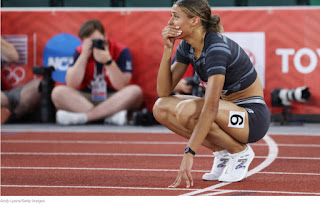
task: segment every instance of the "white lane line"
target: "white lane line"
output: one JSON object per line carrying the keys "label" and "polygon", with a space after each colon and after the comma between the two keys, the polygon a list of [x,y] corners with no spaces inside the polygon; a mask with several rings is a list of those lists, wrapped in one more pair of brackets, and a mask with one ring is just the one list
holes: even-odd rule
{"label": "white lane line", "polygon": [[202,194],[205,196],[210,196],[219,194],[219,192],[222,193],[229,193],[233,192],[240,193],[248,193],[246,192],[253,193],[259,193],[276,194],[285,194],[302,195],[320,195],[320,193],[310,192],[300,192],[282,191],[271,191],[253,190],[222,190],[216,189],[218,190],[217,192]]}
{"label": "white lane line", "polygon": [[[276,158],[278,154],[278,148],[276,142],[269,136],[267,135],[263,138],[266,143],[267,143],[269,148],[269,152],[267,157],[261,164],[249,171],[247,177],[248,177],[256,173],[269,166]],[[182,195],[185,196],[196,195],[201,193],[216,189],[220,187],[226,186],[227,185],[232,183],[224,183],[224,182],[206,188],[191,192]]]}
{"label": "white lane line", "polygon": [[[128,126],[124,128],[119,126],[87,125],[82,126],[77,124],[77,133],[102,133],[106,134],[111,133],[136,133],[134,134],[141,133],[147,133],[160,134],[158,133],[175,134],[167,128],[160,126],[153,126],[149,128],[151,129],[146,129],[146,127]],[[2,126],[2,133],[19,132],[28,132],[41,133],[45,132],[54,133],[74,133],[74,128],[76,127],[70,126],[59,126],[50,124],[46,125],[40,124],[42,125],[32,124],[27,124],[22,126],[20,125],[6,125]],[[299,129],[300,130],[294,130],[285,126],[274,126],[275,130],[270,129],[270,131],[268,131],[268,135],[272,135],[272,136],[276,135],[295,136],[302,136],[307,137],[320,136],[320,131],[316,127],[317,125],[314,127],[306,125],[303,130]],[[280,127],[282,129],[276,129]]]}
{"label": "white lane line", "polygon": [[275,159],[286,159],[289,160],[287,159],[296,160],[320,160],[320,157],[278,157]]}
{"label": "white lane line", "polygon": [[[55,153],[36,152],[3,152],[0,154],[5,155],[39,155],[50,156],[82,156],[134,156],[153,157],[181,157],[184,155],[182,154],[148,154],[144,153],[140,154],[134,153],[65,153],[63,152],[59,153],[53,152]],[[197,157],[213,157],[213,155],[197,155]]]}
{"label": "white lane line", "polygon": [[[104,141],[84,140],[4,140],[0,141],[3,143],[12,144],[24,143],[29,144],[143,144],[141,145],[147,144],[154,145],[152,144],[159,145],[163,144],[174,145],[183,145],[188,143],[184,141],[180,142],[162,141],[106,141],[108,140]],[[278,144],[278,147],[320,147],[320,144]],[[254,146],[268,146],[267,144],[261,143],[255,143],[250,145]]]}
{"label": "white lane line", "polygon": [[[320,144],[277,144],[279,148],[280,147],[320,147]],[[253,146],[267,146],[267,144],[262,144],[258,143],[260,144],[253,144]]]}
{"label": "white lane line", "polygon": [[[102,171],[131,171],[150,172],[177,172],[180,170],[176,169],[142,169],[124,168],[81,168],[63,167],[0,167],[2,169],[24,170],[88,170],[95,171],[93,170]],[[192,170],[192,172],[198,172],[202,173],[210,171],[208,170]]]}
{"label": "white lane line", "polygon": [[264,174],[270,174],[285,175],[320,175],[320,173],[303,173],[287,172],[259,172],[257,173]]}
{"label": "white lane line", "polygon": [[[41,126],[34,124],[30,124],[22,126],[19,125],[19,128],[8,128],[11,126],[7,125],[3,128],[2,126],[2,133],[24,133],[29,132],[36,133],[78,133],[95,134],[99,133],[108,134],[133,134],[131,133],[138,134],[142,133],[144,134],[148,133],[155,134],[175,134],[168,129],[164,127],[160,127],[147,129],[146,127],[140,126],[141,127],[135,126],[128,126],[124,127],[114,126],[107,126],[101,125],[95,126],[83,125],[85,126],[77,125],[76,127],[73,126],[56,126],[58,127],[47,125],[41,125]],[[78,130],[74,132],[75,127]]]}
{"label": "white lane line", "polygon": [[[0,169],[15,170],[80,170],[99,171],[129,171],[148,172],[177,172],[180,170],[176,169],[145,169],[125,168],[90,168],[70,167],[0,167]],[[320,176],[320,173],[305,173],[285,172],[256,172],[259,174],[281,175],[301,175]],[[201,173],[211,172],[209,171],[211,170],[192,170],[192,172]]]}
{"label": "white lane line", "polygon": [[307,130],[300,132],[295,131],[293,132],[276,132],[268,131],[268,135],[277,136],[290,136],[297,137],[295,136],[311,137],[318,137],[320,136],[320,132],[318,131],[305,131]]}
{"label": "white lane line", "polygon": [[[53,185],[1,185],[1,187],[12,188],[59,188],[86,189],[119,189],[124,190],[122,189],[131,190],[149,190],[178,191],[197,191],[197,189],[188,188],[171,188],[167,187],[163,188],[141,187],[124,187],[104,186],[65,186],[63,185],[59,186]],[[205,196],[215,195],[219,194],[223,194],[233,192],[239,193],[242,192],[263,193],[272,194],[283,194],[304,195],[320,195],[320,193],[310,192],[301,192],[281,191],[272,191],[252,190],[224,190],[215,189],[210,191],[215,191],[217,192],[202,194]]]}
{"label": "white lane line", "polygon": [[24,188],[65,188],[84,189],[120,189],[139,190],[167,190],[186,191],[192,191],[197,189],[187,188],[168,188],[170,187],[165,188],[161,188],[143,187],[123,187],[105,186],[68,186],[60,185],[62,186],[50,185],[1,185],[1,187],[5,187]]}
{"label": "white lane line", "polygon": [[21,143],[40,144],[152,144],[150,145],[154,144],[158,145],[165,144],[174,145],[179,144],[187,144],[187,142],[180,142],[160,141],[96,141],[88,140],[90,141],[82,140],[3,140],[0,142],[5,143]]}
{"label": "white lane line", "polygon": [[[1,155],[23,155],[30,156],[28,155],[45,156],[78,156],[76,155],[83,156],[129,156],[150,157],[181,157],[184,155],[182,154],[157,154],[139,153],[141,154],[135,153],[80,153],[70,152],[72,153],[58,152],[60,153],[54,152],[50,153],[46,152],[1,152]],[[302,160],[320,160],[320,157],[281,157],[277,156],[276,159],[283,159]],[[200,155],[200,154],[195,157],[197,158],[211,158],[214,156],[212,155]],[[269,157],[267,156],[257,156],[254,158],[259,159],[265,159]]]}
{"label": "white lane line", "polygon": [[230,193],[234,191],[231,190],[223,190],[219,191],[210,193],[202,194],[200,195],[202,196],[214,196],[222,194]]}

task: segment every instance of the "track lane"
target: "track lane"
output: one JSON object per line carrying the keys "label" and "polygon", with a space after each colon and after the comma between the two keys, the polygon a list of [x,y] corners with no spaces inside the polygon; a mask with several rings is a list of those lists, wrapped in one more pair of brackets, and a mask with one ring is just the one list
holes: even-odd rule
{"label": "track lane", "polygon": [[[244,181],[230,185],[230,188],[217,190],[212,192],[221,192],[220,195],[230,195],[234,194],[253,195],[290,195],[290,190],[294,194],[298,194],[299,191],[293,192],[291,188],[293,184],[289,184],[288,191],[284,191],[280,186],[287,181],[298,182],[305,189],[304,182],[310,183],[319,182],[318,172],[320,171],[317,165],[318,159],[284,159],[278,158],[268,167],[263,171],[247,178]],[[53,167],[58,166],[73,167],[112,168],[110,167],[121,168],[126,164],[126,168],[139,169],[162,169],[177,170],[180,164],[182,156],[165,157],[126,156],[95,156],[75,155],[71,156],[21,155],[2,155],[2,166],[46,166]],[[31,133],[12,134],[4,136],[6,140],[36,139],[41,140],[63,140],[112,141],[148,141],[152,142],[157,141],[180,142],[186,140],[174,134],[138,134],[106,133],[84,133],[64,135],[68,133]],[[47,188],[47,189],[35,187],[26,188],[16,187],[3,187],[1,192],[18,192],[22,195],[30,192],[34,194],[50,194],[55,195],[64,194],[77,195],[81,193],[86,195],[122,195],[151,195],[180,195],[188,191],[172,191],[162,190],[160,186],[156,186],[152,188],[146,186],[130,190],[129,187],[118,188],[108,185],[100,186],[105,188],[94,188],[95,185],[86,185],[94,187],[92,188],[71,188],[68,189],[68,185],[62,186],[55,188]],[[50,152],[64,152],[68,151],[79,152],[105,152],[105,148],[114,152],[121,151],[132,154],[141,152],[153,154],[159,154],[156,143],[151,146],[148,144],[116,144],[119,150],[113,150],[114,145],[110,144],[76,144],[77,146],[70,144],[44,144],[22,143],[18,144],[14,143],[2,143],[2,148],[9,152],[14,150],[18,152],[33,151]],[[113,172],[107,171],[67,171],[52,170],[53,174],[61,174],[60,178],[72,176],[77,176],[81,179],[87,179],[90,183],[94,183],[93,180],[101,175],[102,178],[106,178],[107,174],[111,175],[122,174],[129,178],[131,174],[135,177],[132,179],[119,176],[114,179],[132,181],[146,181],[138,177],[143,175],[146,180],[148,176],[154,177],[158,182],[163,183],[158,178],[166,174],[169,180],[165,180],[171,184],[176,175],[175,171],[164,172],[146,171],[125,171],[119,172],[118,170]],[[318,144],[319,137],[315,136],[306,136],[270,135],[280,144]],[[28,174],[37,174],[41,176],[31,175],[34,179],[44,179],[48,171],[44,172],[34,171],[18,169],[13,173],[14,169],[2,169],[2,177],[6,176],[6,183],[21,185],[19,182],[8,181],[14,179],[11,175],[3,175],[4,173],[17,175],[22,174],[22,180],[20,177],[20,183],[28,177]],[[211,170],[212,156],[209,150],[203,148],[202,154],[209,157],[197,157],[193,169],[198,170]],[[292,157],[292,155],[297,154],[301,157],[302,153],[306,155],[305,150],[309,151],[310,157],[316,157],[310,147],[297,147],[300,152],[292,153],[295,149],[294,145],[292,146],[280,146],[279,154],[283,157]],[[253,168],[260,164],[267,155],[267,148],[263,141],[256,144],[252,144],[257,157],[250,166]],[[181,151],[178,149],[184,148],[184,144],[176,144],[173,146],[169,144],[162,144],[161,147],[166,149],[161,153],[181,155]],[[201,180],[202,172],[193,172],[194,177],[199,184],[197,189],[208,187],[219,182],[206,182]],[[273,189],[272,180],[279,182],[279,190]],[[254,185],[251,185],[255,182],[265,186],[266,191]],[[268,174],[267,172],[285,172],[293,174]],[[270,183],[266,184],[263,183],[263,177],[267,177]],[[302,182],[295,181],[295,178],[300,178]],[[299,171],[294,167],[299,164]],[[70,184],[73,183],[72,179],[69,186],[76,186]],[[86,177],[90,174],[95,177]],[[300,192],[313,193],[300,190]],[[306,141],[301,141],[302,136]],[[147,183],[152,186],[152,181]],[[26,183],[32,183],[29,179]],[[236,190],[232,187],[237,185]],[[305,174],[294,174],[300,172]],[[231,190],[231,192],[226,192],[226,190]],[[308,180],[303,181],[304,177]],[[249,192],[254,189],[255,192]]]}

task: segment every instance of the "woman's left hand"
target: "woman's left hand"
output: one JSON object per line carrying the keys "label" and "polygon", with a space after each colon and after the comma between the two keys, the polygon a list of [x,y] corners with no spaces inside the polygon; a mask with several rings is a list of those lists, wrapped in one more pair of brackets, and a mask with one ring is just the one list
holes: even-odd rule
{"label": "woman's left hand", "polygon": [[182,180],[185,180],[186,182],[186,188],[188,188],[191,186],[193,186],[193,181],[191,173],[191,169],[193,164],[193,155],[189,153],[185,153],[183,159],[181,163],[180,169],[178,173],[178,175],[174,183],[168,187],[172,187],[175,188],[179,186]]}

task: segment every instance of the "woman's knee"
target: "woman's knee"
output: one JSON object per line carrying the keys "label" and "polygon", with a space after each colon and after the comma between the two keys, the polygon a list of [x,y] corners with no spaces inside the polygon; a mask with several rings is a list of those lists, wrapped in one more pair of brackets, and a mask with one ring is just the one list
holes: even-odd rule
{"label": "woman's knee", "polygon": [[153,114],[156,120],[160,122],[164,120],[168,117],[169,108],[168,108],[169,106],[167,101],[167,97],[161,97],[163,98],[158,98],[153,107]]}

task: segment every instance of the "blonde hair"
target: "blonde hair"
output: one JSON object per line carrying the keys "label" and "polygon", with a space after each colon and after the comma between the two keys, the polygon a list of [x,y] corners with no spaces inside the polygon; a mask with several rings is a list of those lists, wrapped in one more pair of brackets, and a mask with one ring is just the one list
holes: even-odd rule
{"label": "blonde hair", "polygon": [[211,8],[207,0],[177,0],[174,4],[179,6],[188,16],[190,18],[194,18],[192,17],[198,16],[201,20],[203,28],[208,32],[212,32],[221,33],[223,32],[223,27],[220,23],[220,16],[218,15],[211,15]]}

